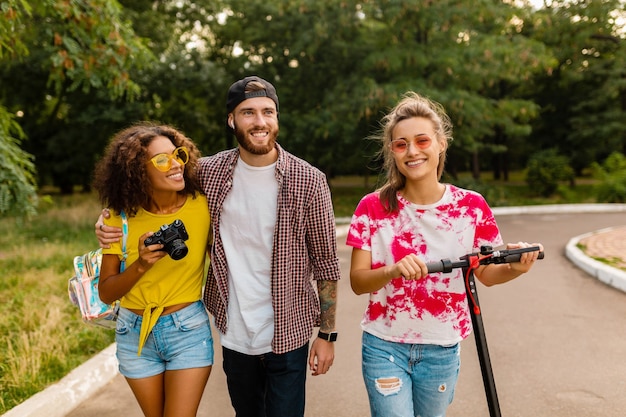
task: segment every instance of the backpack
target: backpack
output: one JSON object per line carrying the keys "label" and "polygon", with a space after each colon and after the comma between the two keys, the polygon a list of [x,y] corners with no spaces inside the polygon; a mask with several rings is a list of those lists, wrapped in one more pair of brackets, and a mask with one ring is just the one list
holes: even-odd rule
{"label": "backpack", "polygon": [[[68,281],[68,293],[71,303],[79,308],[83,321],[90,324],[106,328],[115,328],[119,307],[119,300],[111,304],[107,304],[101,301],[98,294],[98,287],[102,257],[102,249],[99,248],[73,258],[73,266],[75,274]],[[126,243],[128,232],[128,227],[127,218],[123,210],[120,214],[123,223],[122,228],[123,232],[122,247],[123,257],[120,269],[121,273],[125,267],[126,251]]]}

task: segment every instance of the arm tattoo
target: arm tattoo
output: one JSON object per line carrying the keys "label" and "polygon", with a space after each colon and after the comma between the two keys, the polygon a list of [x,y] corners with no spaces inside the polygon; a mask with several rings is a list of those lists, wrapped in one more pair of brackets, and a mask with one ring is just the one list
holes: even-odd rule
{"label": "arm tattoo", "polygon": [[320,302],[321,314],[321,321],[320,330],[323,332],[329,332],[335,330],[336,302],[337,304],[337,281],[319,280],[317,284]]}

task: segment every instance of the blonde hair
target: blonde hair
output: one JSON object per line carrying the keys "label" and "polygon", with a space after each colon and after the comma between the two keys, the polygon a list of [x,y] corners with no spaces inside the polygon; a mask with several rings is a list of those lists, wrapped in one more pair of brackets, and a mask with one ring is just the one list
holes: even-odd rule
{"label": "blonde hair", "polygon": [[397,167],[390,146],[393,131],[399,122],[416,117],[425,118],[432,122],[436,136],[436,140],[442,145],[443,149],[439,156],[439,161],[437,169],[437,175],[438,181],[443,174],[448,146],[453,139],[452,134],[453,127],[450,119],[442,105],[412,91],[403,94],[402,99],[381,120],[381,131],[374,138],[381,142],[381,147],[379,154],[383,160],[383,167],[386,173],[386,180],[379,190],[381,202],[390,213],[398,210],[397,192],[405,187],[406,178]]}

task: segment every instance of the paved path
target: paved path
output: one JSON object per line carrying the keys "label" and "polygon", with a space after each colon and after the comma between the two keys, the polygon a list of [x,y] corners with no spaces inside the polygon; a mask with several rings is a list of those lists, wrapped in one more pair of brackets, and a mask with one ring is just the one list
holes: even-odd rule
{"label": "paved path", "polygon": [[[546,258],[538,263],[530,273],[505,285],[489,288],[478,285],[478,289],[486,333],[502,415],[506,417],[586,417],[590,416],[623,417],[626,411],[626,294],[600,282],[575,266],[564,255],[564,247],[570,238],[604,228],[626,225],[626,212],[621,213],[533,214],[496,216],[505,241],[538,241],[544,244]],[[309,378],[306,417],[361,417],[369,415],[367,400],[360,372],[360,317],[365,307],[366,297],[353,295],[348,279],[350,249],[345,246],[345,239],[338,238],[342,269],[338,314],[340,338],[337,344],[335,364],[328,375]],[[449,409],[448,417],[480,417],[489,416],[473,336],[462,343],[462,367],[454,402]],[[142,417],[141,413],[124,379],[118,375],[102,389],[65,417]],[[216,362],[201,404],[200,417],[233,417],[234,413],[230,406],[218,347]],[[601,241],[602,233],[586,242],[590,247],[620,247],[625,240],[626,228],[609,236],[614,242]]]}

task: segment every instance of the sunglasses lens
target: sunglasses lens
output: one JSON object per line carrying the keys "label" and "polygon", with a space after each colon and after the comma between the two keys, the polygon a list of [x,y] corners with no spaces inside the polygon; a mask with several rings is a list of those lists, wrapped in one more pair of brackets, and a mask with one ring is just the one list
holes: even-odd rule
{"label": "sunglasses lens", "polygon": [[391,150],[396,153],[400,153],[406,151],[407,147],[407,142],[403,140],[393,140],[391,143]]}
{"label": "sunglasses lens", "polygon": [[421,149],[424,149],[430,146],[431,142],[431,139],[428,137],[418,137],[415,142],[417,146]]}
{"label": "sunglasses lens", "polygon": [[187,163],[189,158],[188,153],[186,148],[182,147],[176,149],[174,153],[175,157],[179,163],[183,164]]}
{"label": "sunglasses lens", "polygon": [[164,154],[159,154],[153,158],[156,167],[160,170],[164,171],[168,170],[171,166],[171,160],[168,155]]}

